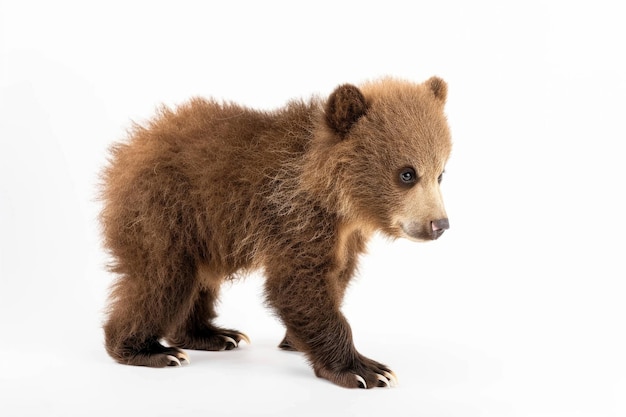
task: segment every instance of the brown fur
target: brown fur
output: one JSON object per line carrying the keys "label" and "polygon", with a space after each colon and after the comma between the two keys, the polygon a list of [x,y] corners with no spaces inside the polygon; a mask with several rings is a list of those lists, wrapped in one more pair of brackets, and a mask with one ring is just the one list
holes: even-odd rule
{"label": "brown fur", "polygon": [[[238,105],[196,98],[174,110],[163,108],[147,127],[135,126],[129,141],[112,146],[110,163],[103,173],[103,210],[101,216],[105,243],[114,261],[111,268],[119,276],[112,289],[108,319],[104,327],[107,352],[120,363],[160,367],[179,363],[187,358],[180,348],[212,350],[233,349],[245,336],[240,332],[214,327],[214,304],[222,281],[261,268],[266,276],[266,297],[288,329],[280,347],[304,351],[316,374],[346,388],[363,386],[356,374],[371,388],[394,381],[388,368],[359,354],[353,345],[350,327],[340,310],[343,296],[370,235],[377,230],[390,236],[423,240],[436,239],[448,225],[437,183],[452,147],[443,109],[448,87],[436,76],[421,84],[386,78],[360,86],[341,85],[325,100],[293,101],[275,112],[258,112]],[[161,345],[164,338],[170,347]]]}

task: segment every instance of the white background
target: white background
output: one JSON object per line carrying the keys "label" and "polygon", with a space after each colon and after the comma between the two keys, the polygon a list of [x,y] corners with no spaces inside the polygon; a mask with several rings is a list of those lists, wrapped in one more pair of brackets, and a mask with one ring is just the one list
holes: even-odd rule
{"label": "white background", "polygon": [[[374,416],[626,416],[626,375],[624,219],[626,80],[624,11],[613,2],[322,2],[163,2],[1,1],[0,14],[0,415],[91,416],[161,415]],[[357,346],[363,353],[393,367],[401,381],[394,390],[343,390],[315,377],[301,356],[276,350],[283,328],[262,303],[262,278],[255,276],[224,289],[220,323],[246,331],[254,343],[232,352],[192,352],[190,367],[154,370],[116,365],[103,351],[101,324],[110,277],[98,236],[96,186],[109,144],[123,138],[132,121],[144,122],[161,102],[173,106],[194,95],[218,97],[265,109],[278,108],[290,98],[329,93],[338,83],[362,81],[388,74],[420,82],[435,74],[449,81],[448,114],[455,146],[442,187],[452,228],[437,242],[426,244],[375,239],[348,294],[344,310],[353,327]]]}

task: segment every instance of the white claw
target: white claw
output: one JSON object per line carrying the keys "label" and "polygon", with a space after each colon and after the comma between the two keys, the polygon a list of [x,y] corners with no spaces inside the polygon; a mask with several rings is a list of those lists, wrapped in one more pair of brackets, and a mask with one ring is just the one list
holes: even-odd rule
{"label": "white claw", "polygon": [[391,386],[395,387],[399,385],[397,377],[395,374],[396,373],[384,371],[383,374],[390,382],[391,384]]}
{"label": "white claw", "polygon": [[[171,355],[167,355],[167,357],[171,362],[175,362],[176,364],[175,366],[181,366],[181,364],[179,360],[176,356]],[[175,365],[171,365],[173,366]]]}
{"label": "white claw", "polygon": [[362,384],[363,386],[363,388],[367,389],[367,385],[364,379],[359,375],[354,374],[356,375],[355,376],[356,380]]}
{"label": "white claw", "polygon": [[242,339],[243,340],[249,345],[251,345],[251,342],[249,338],[246,334],[242,333],[239,333],[239,334]]}
{"label": "white claw", "polygon": [[186,352],[182,351],[177,355],[178,357],[178,358],[184,361],[188,364],[190,364],[190,359]]}
{"label": "white claw", "polygon": [[232,338],[228,336],[223,335],[221,336],[225,339],[226,343],[231,343],[235,346],[233,347],[238,347],[238,343]]}
{"label": "white claw", "polygon": [[391,388],[390,381],[384,376],[379,374],[375,374],[377,375],[377,379],[382,382],[385,383],[387,388]]}

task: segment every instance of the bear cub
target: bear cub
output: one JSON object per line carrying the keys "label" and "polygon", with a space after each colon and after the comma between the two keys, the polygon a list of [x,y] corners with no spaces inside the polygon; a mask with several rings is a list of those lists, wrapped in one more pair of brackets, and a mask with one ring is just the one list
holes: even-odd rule
{"label": "bear cub", "polygon": [[135,126],[127,141],[112,145],[109,163],[103,171],[101,220],[104,244],[112,259],[110,267],[118,278],[112,286],[104,332],[107,351],[118,363],[156,367],[177,366],[190,361],[183,349],[228,350],[249,339],[243,333],[214,326],[216,302],[222,282],[258,269],[264,271],[266,300],[287,328],[280,348],[304,353],[316,375],[346,388],[367,388],[396,385],[397,379],[389,367],[359,354],[353,343],[350,327],[340,308],[344,294],[369,239],[376,230],[390,237],[425,241],[437,239],[449,226],[439,186],[452,145],[444,110],[448,84],[434,76],[421,84],[388,77],[360,85],[342,84],[327,97],[292,101],[276,111],[257,111],[236,104],[196,98],[174,110],[165,108],[145,126]]}

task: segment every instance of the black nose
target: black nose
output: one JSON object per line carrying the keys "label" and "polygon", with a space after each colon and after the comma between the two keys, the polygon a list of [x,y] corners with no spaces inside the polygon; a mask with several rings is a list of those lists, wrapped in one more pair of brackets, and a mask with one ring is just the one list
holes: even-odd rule
{"label": "black nose", "polygon": [[449,222],[447,218],[442,218],[444,219],[439,219],[431,221],[432,234],[431,232],[431,234],[433,239],[437,239],[438,238],[442,235],[445,230],[449,229]]}

